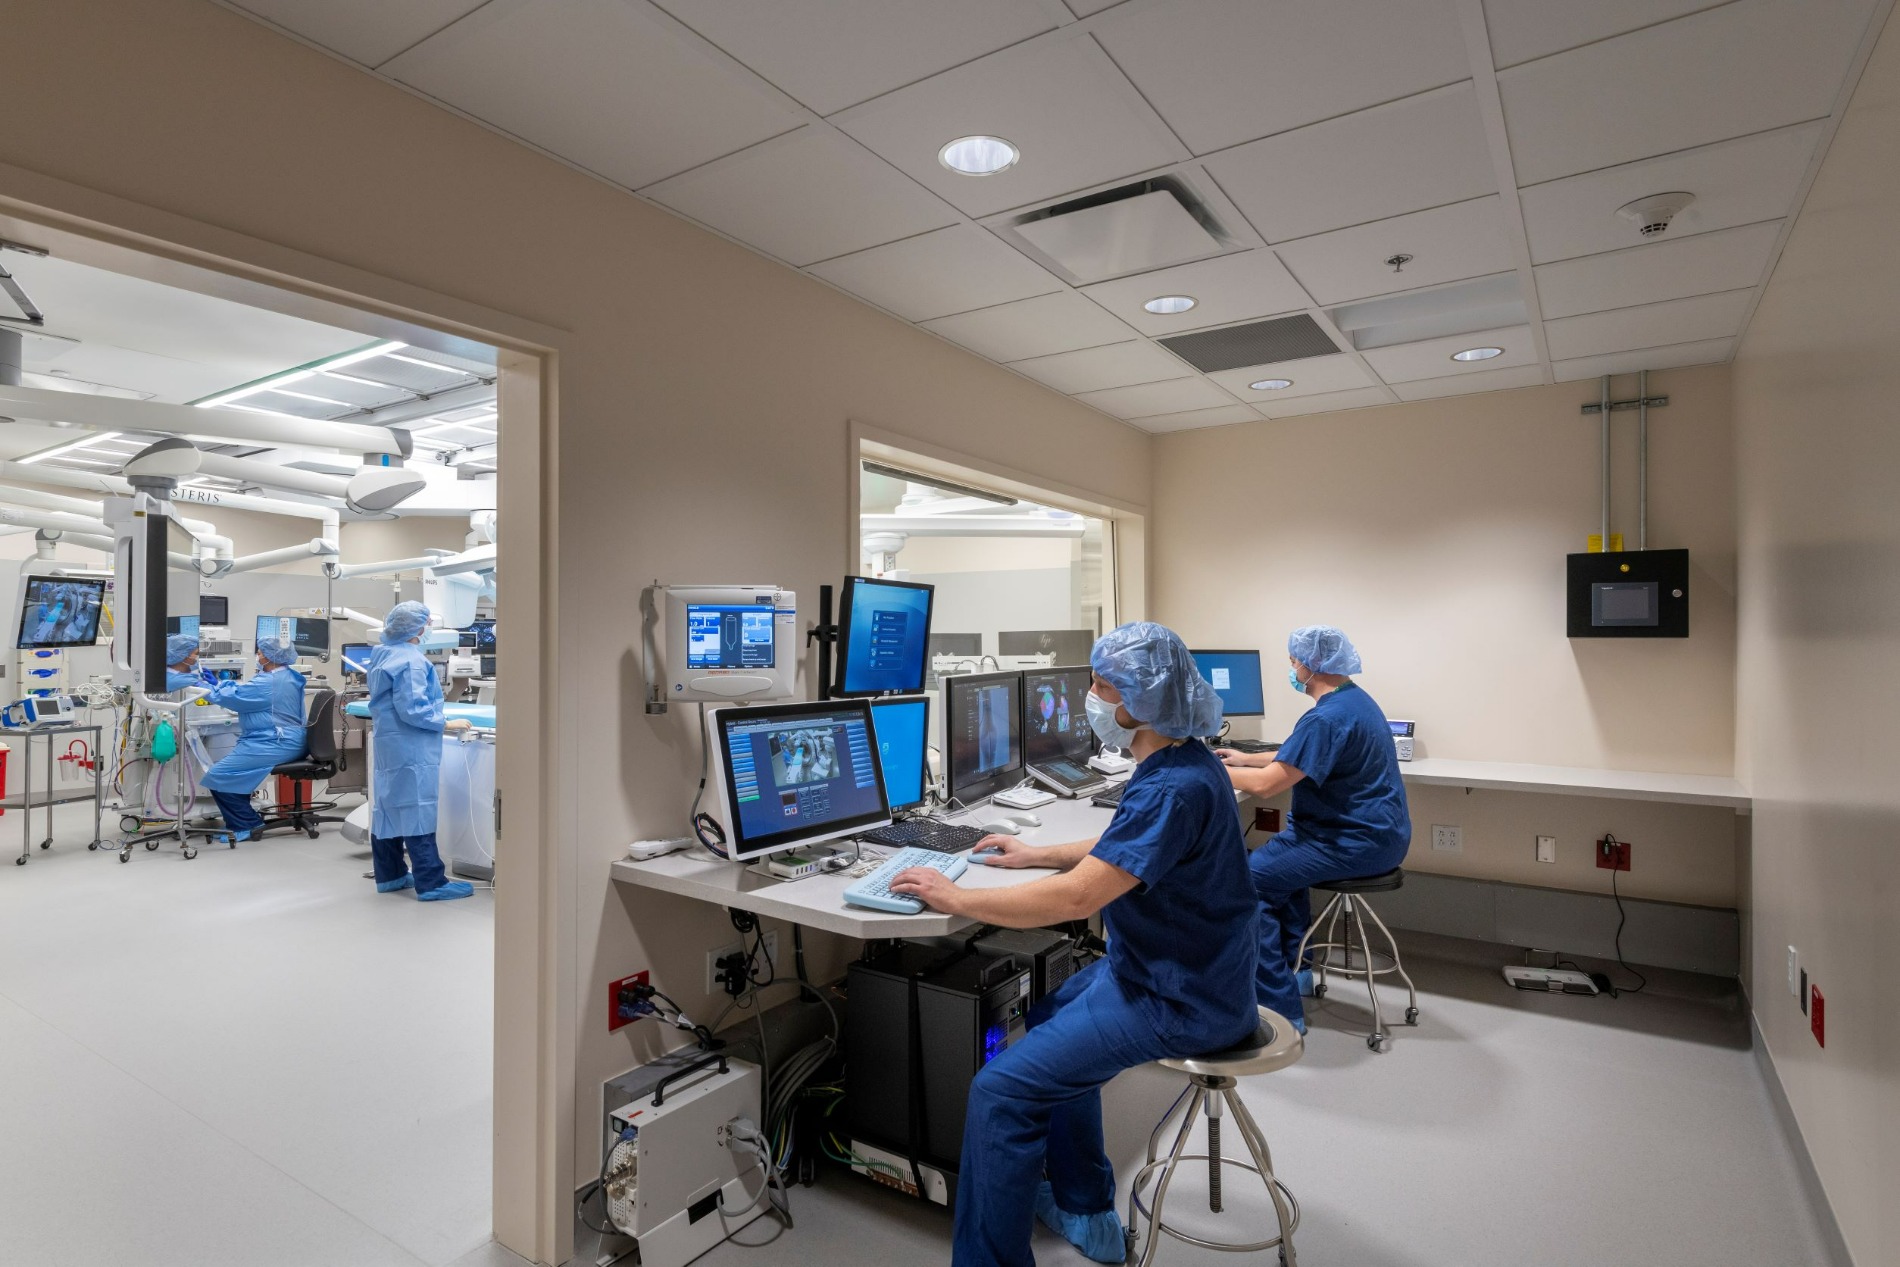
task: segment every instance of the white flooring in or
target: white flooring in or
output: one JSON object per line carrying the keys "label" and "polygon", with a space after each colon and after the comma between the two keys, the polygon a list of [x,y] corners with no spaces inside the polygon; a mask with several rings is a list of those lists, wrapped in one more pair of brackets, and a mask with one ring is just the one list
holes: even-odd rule
{"label": "white flooring in or", "polygon": [[418,903],[410,893],[379,895],[364,877],[368,855],[328,828],[319,840],[284,834],[233,849],[207,845],[189,862],[171,845],[119,864],[116,852],[88,852],[90,808],[61,809],[55,846],[18,868],[19,812],[0,815],[0,1262],[41,1267],[106,1263],[158,1267],[285,1265],[388,1267],[502,1262],[490,1243],[493,945],[491,892],[449,903]]}

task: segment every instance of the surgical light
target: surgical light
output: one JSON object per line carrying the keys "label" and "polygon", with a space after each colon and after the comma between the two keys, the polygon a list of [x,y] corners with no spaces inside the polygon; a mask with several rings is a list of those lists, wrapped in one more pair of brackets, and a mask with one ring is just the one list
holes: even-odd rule
{"label": "surgical light", "polygon": [[1172,315],[1185,312],[1195,307],[1198,301],[1194,297],[1183,295],[1164,295],[1148,300],[1143,306],[1146,311],[1158,315]]}
{"label": "surgical light", "polygon": [[1261,391],[1276,391],[1293,386],[1293,380],[1282,378],[1270,378],[1255,381],[1249,384],[1250,390]]}
{"label": "surgical light", "polygon": [[983,135],[970,135],[950,141],[939,150],[939,162],[948,169],[963,175],[984,176],[999,173],[1014,165],[1020,156],[1019,150],[1011,143],[998,137]]}
{"label": "surgical light", "polygon": [[1458,362],[1473,362],[1487,360],[1503,354],[1504,349],[1496,346],[1487,346],[1467,349],[1452,354],[1451,359]]}

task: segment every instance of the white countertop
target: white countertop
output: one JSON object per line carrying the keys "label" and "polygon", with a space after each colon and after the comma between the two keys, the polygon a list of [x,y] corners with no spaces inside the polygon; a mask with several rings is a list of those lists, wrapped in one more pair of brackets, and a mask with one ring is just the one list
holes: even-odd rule
{"label": "white countertop", "polygon": [[1625,771],[1590,768],[1432,758],[1399,763],[1403,778],[1410,783],[1514,791],[1719,806],[1748,812],[1753,804],[1745,788],[1733,777],[1721,776]]}

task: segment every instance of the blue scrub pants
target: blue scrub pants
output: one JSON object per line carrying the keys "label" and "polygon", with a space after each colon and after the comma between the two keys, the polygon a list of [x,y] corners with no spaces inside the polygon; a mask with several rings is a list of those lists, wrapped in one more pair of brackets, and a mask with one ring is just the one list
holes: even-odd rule
{"label": "blue scrub pants", "polygon": [[1256,969],[1256,1002],[1303,1026],[1303,1006],[1297,983],[1299,948],[1311,921],[1309,887],[1315,884],[1377,874],[1402,865],[1410,843],[1372,848],[1345,846],[1329,842],[1296,837],[1291,831],[1282,831],[1253,851],[1248,860],[1254,889],[1260,901],[1260,945]]}
{"label": "blue scrub pants", "polygon": [[971,1084],[956,1201],[953,1267],[1032,1267],[1034,1208],[1045,1165],[1059,1209],[1088,1216],[1113,1209],[1116,1179],[1104,1146],[1100,1088],[1121,1071],[1167,1056],[1198,1054],[1223,1048],[1252,1031],[1253,1013],[1237,1028],[1232,1016],[1197,1024],[1113,976],[1105,959],[1089,966],[1031,1008],[1028,1033],[979,1072]]}
{"label": "blue scrub pants", "polygon": [[215,801],[228,828],[235,834],[242,836],[248,835],[262,827],[265,821],[253,805],[250,794],[207,789]]}
{"label": "blue scrub pants", "polygon": [[416,892],[420,894],[435,890],[446,882],[446,870],[439,854],[435,833],[400,837],[371,837],[371,849],[374,880],[378,885],[400,879],[411,870],[409,863],[413,862]]}

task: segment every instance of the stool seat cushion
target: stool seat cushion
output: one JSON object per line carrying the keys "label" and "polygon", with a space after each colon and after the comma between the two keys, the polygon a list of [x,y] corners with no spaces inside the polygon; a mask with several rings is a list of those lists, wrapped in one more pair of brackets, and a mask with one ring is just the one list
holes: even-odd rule
{"label": "stool seat cushion", "polygon": [[1258,1019],[1254,1033],[1237,1045],[1223,1051],[1192,1057],[1164,1058],[1157,1063],[1167,1068],[1190,1075],[1235,1077],[1275,1071],[1297,1062],[1303,1053],[1304,1038],[1286,1018],[1264,1007],[1257,1007]]}
{"label": "stool seat cushion", "polygon": [[1393,891],[1403,887],[1404,874],[1402,868],[1395,868],[1389,871],[1375,875],[1317,883],[1311,887],[1321,890],[1349,894]]}
{"label": "stool seat cushion", "polygon": [[306,780],[327,779],[336,773],[334,764],[305,758],[276,766],[269,772],[273,775]]}

